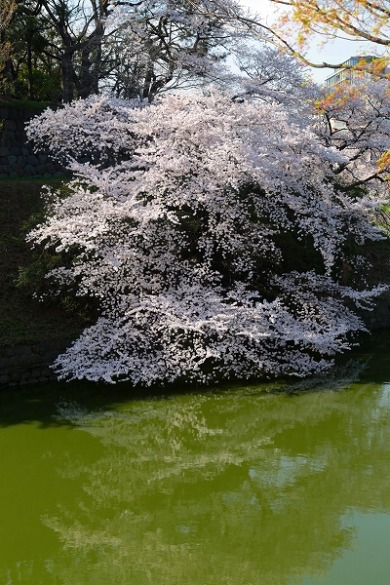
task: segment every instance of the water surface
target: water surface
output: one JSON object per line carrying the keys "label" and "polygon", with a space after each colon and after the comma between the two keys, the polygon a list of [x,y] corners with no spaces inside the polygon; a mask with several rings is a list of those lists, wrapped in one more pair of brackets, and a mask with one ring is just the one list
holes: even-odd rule
{"label": "water surface", "polygon": [[311,381],[283,388],[280,383],[255,385],[135,397],[125,388],[93,388],[80,385],[52,385],[0,394],[0,585],[347,585],[388,585],[390,570],[390,368],[388,337],[379,335],[354,359],[323,381]]}

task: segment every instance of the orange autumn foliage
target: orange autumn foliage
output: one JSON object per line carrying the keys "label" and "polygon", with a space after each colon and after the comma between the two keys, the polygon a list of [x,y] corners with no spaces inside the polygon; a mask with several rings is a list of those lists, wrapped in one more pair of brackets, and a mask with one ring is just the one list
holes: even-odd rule
{"label": "orange autumn foliage", "polygon": [[[281,6],[284,12],[274,30],[285,49],[299,57],[308,65],[315,67],[342,67],[343,63],[314,63],[307,58],[305,52],[314,34],[321,34],[325,39],[352,37],[352,40],[368,41],[377,45],[379,53],[390,46],[390,5],[388,0],[269,0],[272,4]],[[381,55],[371,64],[370,73],[382,77],[385,68],[390,62],[390,57]]]}

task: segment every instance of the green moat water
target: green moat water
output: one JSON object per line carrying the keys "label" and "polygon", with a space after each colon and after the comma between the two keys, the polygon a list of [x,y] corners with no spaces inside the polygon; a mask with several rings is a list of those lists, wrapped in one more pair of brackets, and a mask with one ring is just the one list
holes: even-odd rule
{"label": "green moat water", "polygon": [[283,393],[279,384],[264,384],[134,398],[122,388],[95,389],[79,385],[50,385],[0,393],[0,585],[388,585],[390,570],[390,341],[385,334],[376,335],[369,346],[325,381],[296,384]]}

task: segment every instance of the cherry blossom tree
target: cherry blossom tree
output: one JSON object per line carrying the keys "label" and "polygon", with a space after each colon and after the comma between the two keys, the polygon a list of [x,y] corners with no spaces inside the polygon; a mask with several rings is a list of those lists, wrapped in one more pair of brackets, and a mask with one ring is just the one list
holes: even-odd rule
{"label": "cherry blossom tree", "polygon": [[[305,105],[300,116],[282,103],[257,98],[236,100],[215,90],[206,94],[167,94],[148,105],[99,96],[76,102],[54,112],[49,110],[29,124],[29,137],[65,157],[74,176],[68,187],[69,195],[47,192],[47,219],[27,236],[32,245],[54,251],[63,261],[46,275],[53,292],[60,295],[64,287],[72,287],[76,295],[95,299],[99,306],[99,317],[54,364],[59,378],[114,381],[126,380],[144,385],[179,380],[207,382],[232,378],[244,379],[280,375],[307,375],[327,368],[336,354],[350,348],[351,335],[366,328],[356,310],[367,305],[382,288],[366,289],[362,273],[366,270],[360,256],[347,258],[356,273],[355,281],[347,283],[342,269],[352,242],[358,251],[367,240],[381,239],[382,233],[370,222],[380,202],[373,184],[359,197],[349,193],[347,177],[340,188],[337,169],[349,165],[348,153],[324,144]],[[97,154],[92,162],[79,162],[88,150]]]}
{"label": "cherry blossom tree", "polygon": [[318,98],[319,88],[310,80],[307,70],[298,59],[292,57],[270,45],[243,43],[240,38],[233,46],[232,54],[236,65],[241,73],[237,76],[231,75],[224,85],[232,91],[236,91],[233,100],[251,96],[270,102],[277,102],[289,107],[301,117],[303,107],[307,106],[306,116],[310,107],[310,98],[314,99]]}
{"label": "cherry blossom tree", "polygon": [[384,171],[390,171],[390,166],[386,156],[390,143],[390,83],[386,80],[374,80],[362,75],[360,79],[356,78],[353,84],[340,84],[330,90],[326,89],[322,90],[316,102],[319,113],[317,129],[318,136],[324,144],[346,154],[346,161],[334,168],[335,173],[350,187],[376,182],[376,190],[382,184],[385,191],[389,191]]}

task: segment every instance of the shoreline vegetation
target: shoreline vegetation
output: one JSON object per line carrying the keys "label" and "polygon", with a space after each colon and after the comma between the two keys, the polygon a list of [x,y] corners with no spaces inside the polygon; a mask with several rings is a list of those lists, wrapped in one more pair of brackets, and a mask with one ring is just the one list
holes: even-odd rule
{"label": "shoreline vegetation", "polygon": [[[47,299],[42,303],[33,297],[35,275],[39,281],[39,267],[40,259],[36,257],[25,240],[25,235],[43,216],[43,206],[41,195],[43,184],[57,188],[66,181],[66,177],[37,177],[35,178],[0,178],[0,269],[2,277],[2,285],[0,289],[0,358],[9,355],[10,348],[17,348],[20,354],[20,347],[51,348],[65,346],[77,338],[88,323],[87,313],[78,306],[74,306],[65,299]],[[379,277],[386,282],[390,282],[389,254],[390,250],[390,239],[370,244],[369,257],[374,266],[371,277],[373,281]],[[42,382],[50,380],[47,363],[42,365],[46,374],[39,373]],[[24,378],[10,385],[24,385],[26,381],[26,374]]]}

